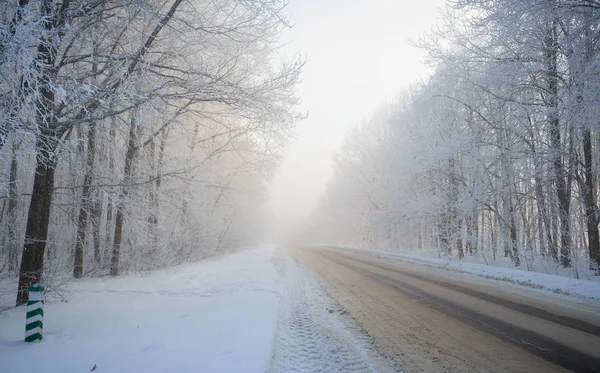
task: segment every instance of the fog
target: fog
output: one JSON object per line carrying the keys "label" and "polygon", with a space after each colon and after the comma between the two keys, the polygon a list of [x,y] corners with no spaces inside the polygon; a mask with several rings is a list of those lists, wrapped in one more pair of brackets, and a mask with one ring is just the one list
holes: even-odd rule
{"label": "fog", "polygon": [[318,197],[323,192],[331,173],[331,158],[350,129],[367,117],[379,106],[392,99],[400,89],[428,75],[429,71],[423,62],[424,53],[410,43],[426,32],[433,28],[439,19],[439,10],[445,3],[441,0],[415,2],[388,0],[359,1],[329,0],[324,1],[304,0],[291,2],[288,9],[294,27],[284,32],[284,53],[290,55],[301,53],[307,57],[308,62],[303,71],[303,78],[298,90],[302,100],[301,111],[308,113],[308,118],[298,125],[296,138],[290,142],[284,153],[284,160],[279,172],[270,187],[271,197],[269,205],[272,212],[274,238],[284,239],[298,229],[315,206]]}
{"label": "fog", "polygon": [[600,4],[591,0],[428,1],[417,4],[395,0],[352,1],[334,0],[200,0],[142,1],[102,0],[89,9],[68,1],[60,7],[41,6],[52,1],[0,2],[0,264],[0,276],[18,276],[17,305],[26,302],[28,286],[43,280],[45,271],[79,277],[118,274],[176,265],[247,248],[266,239],[280,241],[300,236],[308,241],[390,251],[415,250],[464,259],[466,254],[485,262],[506,257],[514,267],[576,269],[575,276],[600,264],[600,133],[598,123],[600,95]]}

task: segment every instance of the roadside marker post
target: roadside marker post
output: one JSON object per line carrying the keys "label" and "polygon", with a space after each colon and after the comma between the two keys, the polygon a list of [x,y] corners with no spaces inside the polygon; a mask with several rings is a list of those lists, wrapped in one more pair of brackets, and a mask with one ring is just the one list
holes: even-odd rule
{"label": "roadside marker post", "polygon": [[27,305],[26,322],[25,342],[39,342],[42,340],[43,320],[43,315],[44,293],[45,287],[41,284],[34,284],[29,287],[29,292]]}

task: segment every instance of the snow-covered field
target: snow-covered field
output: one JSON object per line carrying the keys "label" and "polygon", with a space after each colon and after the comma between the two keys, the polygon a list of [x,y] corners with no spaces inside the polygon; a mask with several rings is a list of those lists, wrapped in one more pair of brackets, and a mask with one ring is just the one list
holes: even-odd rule
{"label": "snow-covered field", "polygon": [[[538,272],[527,269],[526,262],[519,268],[515,268],[509,260],[499,259],[491,264],[477,263],[478,258],[466,256],[462,261],[451,258],[438,258],[436,250],[407,253],[394,253],[371,250],[366,250],[381,257],[413,263],[418,265],[434,267],[478,276],[548,291],[560,294],[584,298],[596,302],[600,302],[600,276],[590,275],[590,271],[579,270],[582,279],[570,277],[560,271],[571,271],[575,269],[550,268],[549,264]],[[364,250],[359,248],[343,247],[354,250]],[[542,262],[535,265],[543,266]],[[557,274],[552,274],[553,270]]]}
{"label": "snow-covered field", "polygon": [[367,344],[349,319],[340,313],[314,280],[283,251],[269,246],[220,258],[141,275],[110,279],[85,279],[69,283],[67,287],[67,302],[51,301],[45,305],[44,340],[38,344],[23,343],[25,315],[24,306],[0,312],[0,373],[36,372],[59,373],[82,372],[169,372],[362,372],[381,371],[382,364],[368,351]]}
{"label": "snow-covered field", "polygon": [[275,333],[278,298],[277,274],[270,262],[271,250],[265,248],[146,275],[112,279],[86,279],[69,283],[68,303],[49,303],[45,306],[44,339],[39,345],[23,343],[25,310],[21,307],[0,314],[0,372],[11,373],[34,371],[51,373],[90,372],[95,365],[98,372],[264,372],[271,354],[271,346]]}

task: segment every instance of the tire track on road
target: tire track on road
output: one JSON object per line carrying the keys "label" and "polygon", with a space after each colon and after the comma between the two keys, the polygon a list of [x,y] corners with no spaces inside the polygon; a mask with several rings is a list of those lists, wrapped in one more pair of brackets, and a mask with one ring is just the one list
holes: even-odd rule
{"label": "tire track on road", "polygon": [[[598,340],[594,333],[585,333],[579,329],[585,324],[578,324],[564,318],[562,323],[554,323],[551,319],[562,316],[548,312],[541,318],[535,317],[526,312],[519,312],[519,307],[508,308],[500,302],[492,302],[502,293],[488,294],[493,298],[483,299],[473,296],[482,292],[477,289],[469,294],[460,293],[458,287],[448,288],[440,281],[444,276],[437,277],[434,283],[396,273],[392,270],[355,261],[350,263],[334,251],[293,249],[293,254],[305,265],[314,271],[328,293],[333,298],[351,315],[381,354],[395,360],[399,369],[410,372],[563,372],[568,370],[584,372],[598,372],[600,368],[598,357],[594,354],[583,353],[560,340],[552,339],[520,326],[498,321],[502,313],[518,316],[520,322],[546,326],[565,332],[565,342],[571,338],[584,336],[591,341],[588,350],[597,350]],[[493,312],[489,315],[477,308],[469,309],[473,305],[485,304]],[[438,296],[437,292],[442,292],[444,296]]]}
{"label": "tire track on road", "polygon": [[[499,320],[451,301],[439,298],[408,283],[382,275],[359,266],[342,261],[332,256],[324,254],[328,259],[352,269],[360,273],[387,284],[433,308],[453,318],[466,323],[482,331],[496,336],[515,345],[528,352],[575,372],[595,373],[600,371],[600,358],[567,346],[556,341],[526,329]],[[440,282],[427,279],[426,281],[436,284]],[[600,340],[597,341],[596,348],[600,347]],[[453,288],[446,284],[440,284],[444,287]],[[401,273],[406,276],[415,277],[405,273]],[[472,292],[476,294],[482,293]]]}
{"label": "tire track on road", "polygon": [[[424,281],[456,291],[523,313],[540,318],[574,329],[596,336],[600,337],[600,325],[595,324],[571,317],[559,315],[548,311],[525,304],[516,302],[487,293],[475,290],[462,286],[438,280],[425,276],[403,270],[401,274],[418,280]],[[392,271],[400,271],[400,269],[392,265],[384,264],[381,260],[377,261],[366,259],[363,254],[360,257],[335,250],[336,254],[352,261]],[[332,261],[336,257],[321,252],[320,255],[328,256]]]}

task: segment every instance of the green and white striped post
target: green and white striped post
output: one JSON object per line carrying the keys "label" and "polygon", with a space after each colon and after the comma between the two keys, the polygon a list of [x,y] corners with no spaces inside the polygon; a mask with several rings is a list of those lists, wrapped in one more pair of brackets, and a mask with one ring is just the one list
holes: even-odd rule
{"label": "green and white striped post", "polygon": [[43,314],[44,294],[45,287],[41,284],[34,284],[28,288],[29,292],[27,307],[25,342],[39,342],[42,340],[43,320]]}

